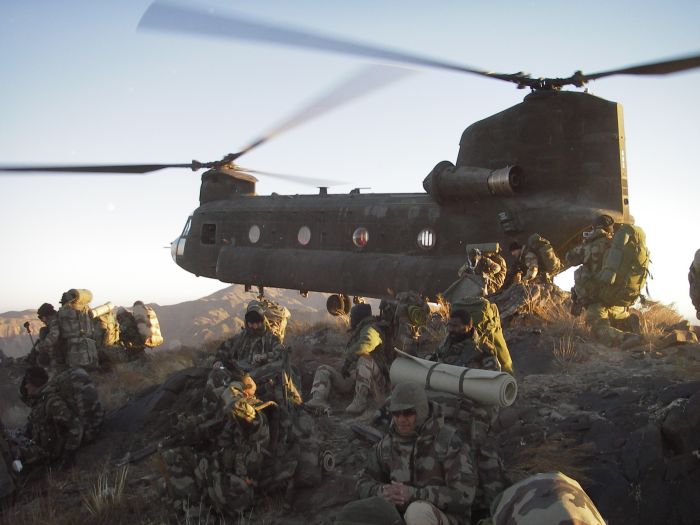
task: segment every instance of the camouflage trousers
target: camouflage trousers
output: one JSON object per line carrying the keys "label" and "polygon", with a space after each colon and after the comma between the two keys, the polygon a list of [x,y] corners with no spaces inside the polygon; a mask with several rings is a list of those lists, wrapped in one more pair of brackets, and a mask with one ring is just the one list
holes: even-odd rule
{"label": "camouflage trousers", "polygon": [[224,458],[219,454],[208,455],[194,452],[191,447],[178,447],[161,451],[161,456],[163,463],[163,496],[171,510],[178,516],[184,515],[188,519],[205,517],[211,509],[224,516],[236,518],[253,504],[253,480],[234,474],[235,469],[224,469]]}
{"label": "camouflage trousers", "polygon": [[488,510],[492,502],[506,487],[503,465],[497,446],[495,438],[490,432],[491,426],[498,417],[498,407],[482,405],[464,397],[445,393],[428,392],[430,400],[441,404],[445,419],[458,430],[461,437],[470,444],[473,456],[473,461],[478,479],[476,495],[473,505],[474,509]]}
{"label": "camouflage trousers", "polygon": [[356,385],[365,385],[376,400],[383,400],[387,386],[385,377],[380,367],[371,356],[360,356],[357,361],[356,378],[350,377],[346,378],[336,369],[328,365],[320,365],[315,372],[311,392],[312,396],[316,391],[326,401],[329,397],[333,388],[342,394],[347,394],[353,391]]}
{"label": "camouflage trousers", "polygon": [[591,303],[586,308],[585,319],[595,337],[608,346],[613,346],[620,345],[623,341],[626,332],[614,327],[611,323],[619,323],[626,320],[631,316],[628,307],[616,306],[609,307],[598,303]]}

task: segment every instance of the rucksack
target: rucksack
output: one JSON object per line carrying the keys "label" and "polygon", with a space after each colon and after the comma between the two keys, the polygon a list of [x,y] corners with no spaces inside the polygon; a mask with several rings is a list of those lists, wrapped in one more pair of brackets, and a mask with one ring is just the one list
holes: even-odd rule
{"label": "rucksack", "polygon": [[630,306],[636,301],[645,285],[649,271],[650,255],[646,245],[646,239],[643,230],[637,226],[629,224],[622,224],[615,233],[612,239],[610,247],[604,256],[602,268],[596,279],[600,284],[599,298],[604,305],[611,306]]}
{"label": "rucksack", "polygon": [[528,248],[536,254],[539,264],[545,272],[551,275],[558,273],[561,268],[561,263],[554,250],[550,242],[536,233],[534,233],[528,238],[527,243]]}
{"label": "rucksack", "polygon": [[93,321],[95,339],[99,346],[104,347],[117,345],[119,342],[120,334],[119,325],[114,314],[112,303],[108,302],[103,305],[89,311]]}
{"label": "rucksack", "polygon": [[79,418],[83,426],[83,443],[88,443],[94,440],[99,433],[104,417],[104,411],[100,402],[96,388],[86,371],[81,368],[70,368],[54,376],[51,381],[55,390],[59,396]]}
{"label": "rucksack", "polygon": [[140,301],[136,301],[133,306],[133,315],[136,321],[137,328],[143,344],[148,347],[153,348],[158,346],[164,342],[160,329],[158,318],[153,308]]}
{"label": "rucksack", "polygon": [[465,310],[470,314],[479,340],[491,346],[494,350],[502,369],[506,370],[510,370],[512,365],[512,360],[503,334],[499,311],[497,305],[484,298],[485,297],[464,297],[451,304],[451,311],[461,310]]}
{"label": "rucksack", "polygon": [[282,306],[277,303],[267,299],[263,298],[259,300],[264,312],[264,316],[269,328],[280,340],[280,342],[284,342],[287,323],[291,316],[290,312],[286,307]]}
{"label": "rucksack", "polygon": [[496,291],[497,291],[502,287],[505,282],[507,271],[507,264],[504,258],[498,253],[493,252],[491,253],[484,253],[483,256],[491,260],[500,266],[501,270],[497,274],[493,275],[493,279]]}
{"label": "rucksack", "polygon": [[59,325],[62,339],[66,342],[66,364],[70,367],[84,367],[93,368],[98,366],[98,358],[93,325],[90,314],[89,301],[93,298],[90,290],[73,289],[63,294],[62,305],[57,312]]}

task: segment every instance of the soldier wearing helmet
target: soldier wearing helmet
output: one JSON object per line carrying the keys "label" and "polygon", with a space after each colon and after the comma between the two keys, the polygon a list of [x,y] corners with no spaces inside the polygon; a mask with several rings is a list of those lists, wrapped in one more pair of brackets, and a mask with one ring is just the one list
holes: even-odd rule
{"label": "soldier wearing helmet", "polygon": [[600,341],[609,346],[619,345],[623,348],[632,347],[644,341],[640,336],[632,333],[634,321],[639,321],[636,316],[632,317],[628,307],[624,306],[604,304],[599,298],[600,287],[606,285],[600,283],[597,278],[602,271],[605,255],[610,250],[615,229],[615,222],[611,216],[604,214],[597,217],[592,224],[592,230],[584,232],[582,244],[569,251],[566,255],[566,260],[569,266],[579,266],[574,275],[574,287],[572,291],[572,313],[577,316],[585,307],[586,323],[590,326],[593,333]]}
{"label": "soldier wearing helmet", "polygon": [[462,442],[456,430],[443,423],[437,403],[429,403],[423,386],[415,383],[400,383],[395,386],[392,392],[389,409],[392,415],[390,430],[368,455],[366,467],[357,485],[360,498],[367,499],[366,506],[385,506],[388,502],[402,515],[406,525],[426,525],[469,523],[472,503],[474,499],[476,480],[469,446]]}
{"label": "soldier wearing helmet", "polygon": [[30,356],[30,360],[35,361],[35,364],[41,364],[53,373],[66,367],[66,343],[61,334],[60,324],[57,313],[53,306],[48,303],[44,303],[39,308],[37,312],[38,319],[45,325],[40,329],[39,338]]}
{"label": "soldier wearing helmet", "polygon": [[502,258],[500,264],[488,256],[483,254],[479,248],[470,248],[467,260],[464,264],[458,271],[458,277],[461,278],[468,274],[478,275],[484,279],[484,283],[486,290],[486,294],[491,294],[496,293],[504,281],[506,272],[505,263]]}

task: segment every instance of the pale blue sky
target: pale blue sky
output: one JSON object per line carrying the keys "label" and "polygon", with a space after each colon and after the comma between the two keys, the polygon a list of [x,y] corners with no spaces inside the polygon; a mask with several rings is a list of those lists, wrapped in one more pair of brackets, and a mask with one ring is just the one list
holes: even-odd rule
{"label": "pale blue sky", "polygon": [[[350,57],[264,45],[135,31],[149,1],[0,0],[0,163],[162,163],[213,160],[240,147],[367,62]],[[535,76],[567,76],[577,69],[592,72],[700,52],[700,3],[693,1],[659,2],[637,1],[609,2],[514,1],[468,2],[274,0],[250,2],[209,2],[217,11],[232,12],[500,72],[528,71]],[[91,288],[98,302],[128,304],[138,299],[166,304],[200,297],[225,285],[193,276],[176,266],[165,247],[178,235],[189,213],[197,206],[199,175],[183,170],[168,170],[144,177],[0,177],[0,220],[3,246],[0,270],[0,310],[35,308],[44,301],[57,302],[63,290],[74,287]],[[241,162],[244,167],[353,182],[336,190],[344,192],[354,186],[371,186],[374,191],[422,191],[421,181],[438,161],[456,159],[460,135],[468,124],[520,102],[526,93],[504,83],[463,74],[425,70],[293,131],[247,155]],[[666,77],[613,77],[589,84],[591,93],[624,104],[632,212],[647,233],[653,261],[650,291],[653,298],[676,303],[685,315],[690,315],[686,275],[693,253],[700,245],[697,216],[700,197],[696,175],[700,137],[699,71]],[[257,187],[261,194],[314,192],[297,185],[263,179]]]}

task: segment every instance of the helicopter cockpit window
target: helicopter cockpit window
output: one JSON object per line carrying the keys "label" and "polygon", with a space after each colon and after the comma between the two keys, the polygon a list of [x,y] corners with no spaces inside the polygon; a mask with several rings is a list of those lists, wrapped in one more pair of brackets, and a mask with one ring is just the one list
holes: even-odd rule
{"label": "helicopter cockpit window", "polygon": [[260,239],[261,235],[261,230],[259,226],[257,225],[252,225],[250,228],[248,233],[249,241],[253,244],[257,243]]}
{"label": "helicopter cockpit window", "polygon": [[192,216],[188,217],[188,218],[184,228],[182,232],[181,237],[187,237],[190,231],[192,219]]}
{"label": "helicopter cockpit window", "polygon": [[209,223],[205,223],[202,225],[201,238],[201,244],[215,244],[216,238],[216,224]]}
{"label": "helicopter cockpit window", "polygon": [[301,226],[298,232],[298,242],[303,246],[308,245],[311,239],[311,229],[307,226]]}
{"label": "helicopter cockpit window", "polygon": [[360,248],[364,248],[367,244],[369,240],[369,234],[368,230],[364,227],[358,227],[354,232],[352,237],[354,245]]}
{"label": "helicopter cockpit window", "polygon": [[420,248],[426,250],[430,250],[435,246],[436,238],[435,232],[430,228],[425,228],[419,232],[417,239],[417,243]]}

